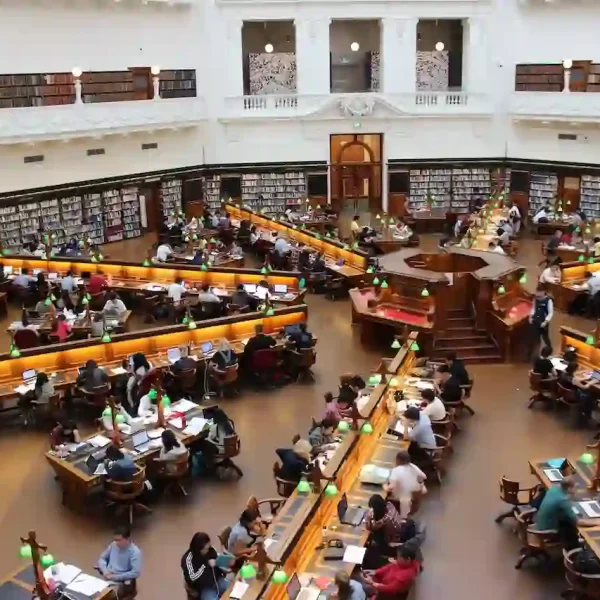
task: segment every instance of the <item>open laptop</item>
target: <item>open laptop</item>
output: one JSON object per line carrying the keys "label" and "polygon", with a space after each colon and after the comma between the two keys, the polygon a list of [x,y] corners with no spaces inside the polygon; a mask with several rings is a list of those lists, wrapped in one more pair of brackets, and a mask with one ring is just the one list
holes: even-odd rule
{"label": "open laptop", "polygon": [[568,465],[568,460],[564,459],[561,465],[557,467],[548,468],[543,470],[544,474],[545,474],[549,481],[553,483],[560,482],[564,477],[563,471],[565,470]]}
{"label": "open laptop", "polygon": [[50,272],[52,273],[48,273],[47,278],[48,276],[48,280],[57,280],[59,275],[55,272]]}
{"label": "open laptop", "polygon": [[257,285],[255,284],[243,284],[243,286],[245,290],[248,294],[255,294],[257,289]]}
{"label": "open laptop", "polygon": [[214,346],[212,342],[208,341],[201,344],[201,350],[204,356],[213,353],[214,349]]}
{"label": "open laptop", "polygon": [[23,381],[25,385],[31,385],[35,384],[37,373],[35,369],[28,369],[30,370],[25,370],[22,375],[23,375]]}
{"label": "open laptop", "polygon": [[13,273],[13,266],[7,266],[5,265],[3,269],[4,273],[5,276],[12,275]]}
{"label": "open laptop", "polygon": [[600,504],[596,501],[586,501],[582,502],[579,502],[579,505],[587,517],[592,518],[600,518]]}
{"label": "open laptop", "polygon": [[147,430],[144,429],[133,434],[131,438],[133,446],[135,451],[139,453],[143,453],[147,451],[150,447],[152,442],[149,437]]}
{"label": "open laptop", "polygon": [[287,294],[288,290],[288,286],[285,284],[275,284],[274,287],[274,293],[277,294]]}
{"label": "open laptop", "polygon": [[337,511],[339,520],[342,524],[346,524],[354,526],[359,526],[363,521],[367,511],[360,507],[349,507],[346,494],[343,494],[341,499],[338,503]]}
{"label": "open laptop", "polygon": [[287,585],[286,589],[289,600],[317,600],[320,593],[320,589],[311,587],[305,588],[302,587],[296,573],[294,573],[291,577]]}
{"label": "open laptop", "polygon": [[167,350],[167,357],[170,364],[173,364],[177,362],[181,357],[181,350],[178,346],[177,348],[171,348]]}
{"label": "open laptop", "polygon": [[300,333],[300,329],[298,324],[294,324],[292,325],[288,325],[284,326],[284,335],[289,336],[298,333]]}
{"label": "open laptop", "polygon": [[595,370],[591,372],[590,378],[596,382],[600,382],[600,370]]}
{"label": "open laptop", "polygon": [[98,475],[102,475],[106,474],[106,470],[105,466],[101,460],[97,458],[94,454],[90,454],[85,461],[85,463],[91,474]]}
{"label": "open laptop", "polygon": [[42,269],[33,269],[32,274],[34,275],[32,276],[37,276],[38,274],[42,273]]}

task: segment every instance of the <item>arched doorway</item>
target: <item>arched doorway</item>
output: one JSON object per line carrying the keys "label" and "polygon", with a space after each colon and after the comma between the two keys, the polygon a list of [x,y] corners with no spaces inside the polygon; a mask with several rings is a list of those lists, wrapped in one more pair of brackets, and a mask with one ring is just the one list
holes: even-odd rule
{"label": "arched doorway", "polygon": [[346,211],[361,212],[376,212],[381,210],[381,134],[358,134],[354,135],[332,135],[330,143],[331,168],[331,197],[334,208],[340,212]]}

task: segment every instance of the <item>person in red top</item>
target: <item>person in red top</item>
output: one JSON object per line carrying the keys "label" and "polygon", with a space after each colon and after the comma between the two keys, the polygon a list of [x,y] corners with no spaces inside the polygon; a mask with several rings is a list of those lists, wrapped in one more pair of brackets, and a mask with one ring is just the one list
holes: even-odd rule
{"label": "person in red top", "polygon": [[368,597],[376,593],[379,600],[397,598],[401,595],[409,591],[420,570],[419,562],[416,559],[416,554],[413,548],[401,546],[398,550],[397,560],[396,561],[376,570],[371,578],[366,572],[363,578],[363,587]]}
{"label": "person in red top", "polygon": [[102,292],[107,286],[107,282],[103,272],[99,270],[98,272],[91,275],[87,288],[90,294],[98,294]]}
{"label": "person in red top", "polygon": [[64,342],[68,337],[72,330],[71,326],[67,323],[66,318],[64,314],[58,314],[56,328],[54,332],[60,342]]}

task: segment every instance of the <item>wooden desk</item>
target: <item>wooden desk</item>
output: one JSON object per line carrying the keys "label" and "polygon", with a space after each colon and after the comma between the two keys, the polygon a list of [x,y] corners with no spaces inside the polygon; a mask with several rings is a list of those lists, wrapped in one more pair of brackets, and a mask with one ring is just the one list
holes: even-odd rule
{"label": "wooden desk", "polygon": [[588,259],[581,261],[577,260],[572,262],[562,262],[559,266],[561,273],[561,284],[549,284],[549,290],[554,298],[555,308],[561,310],[567,310],[571,302],[580,294],[589,294],[587,287],[582,287],[587,283],[586,273],[597,273],[600,269],[600,258],[593,258],[591,264]]}
{"label": "wooden desk", "polygon": [[452,223],[456,216],[445,210],[447,209],[435,208],[429,210],[414,211],[411,215],[405,216],[404,220],[411,228],[414,232],[419,234],[428,233],[442,233],[447,223]]}
{"label": "wooden desk", "polygon": [[[244,256],[236,256],[220,255],[212,259],[213,261],[211,268],[220,268],[224,267],[233,268],[243,268],[244,264]],[[168,261],[167,264],[172,265],[180,264],[192,266],[192,262],[194,257],[193,254],[185,253],[180,254],[173,254]]]}
{"label": "wooden desk", "polygon": [[303,243],[317,251],[322,253],[334,264],[340,259],[344,259],[344,267],[335,271],[341,275],[348,277],[362,274],[367,270],[368,255],[360,250],[344,249],[344,243],[324,238],[319,234],[304,230],[298,229],[270,218],[227,203],[226,210],[233,218],[240,220],[247,220],[258,227],[270,231],[275,231],[283,233],[289,239],[297,243]]}
{"label": "wooden desk", "polygon": [[545,223],[537,223],[537,224],[532,221],[531,224],[532,231],[538,236],[545,235],[552,235],[557,230],[565,231],[573,225],[573,219],[569,219],[567,220],[552,220]]}
{"label": "wooden desk", "polygon": [[[52,333],[53,329],[53,319],[51,314],[47,313],[39,318],[33,318],[29,319],[30,327],[34,329],[40,334],[46,335]],[[89,334],[91,330],[91,325],[85,313],[81,313],[71,325],[76,338]],[[115,327],[107,323],[106,329],[112,332],[123,332],[128,331],[128,323],[132,314],[132,310],[128,310],[119,316],[118,323]],[[7,332],[14,334],[20,327],[15,326],[15,321],[7,328]],[[97,313],[90,311],[90,317]],[[114,319],[108,319],[111,324]]]}
{"label": "wooden desk", "polygon": [[[391,420],[386,408],[386,397],[403,384],[401,376],[409,371],[416,355],[408,348],[418,337],[414,333],[409,336],[408,343],[399,350],[393,361],[399,375],[388,383],[383,381],[371,391],[369,400],[362,410],[374,429],[372,434],[362,434],[352,430],[344,433],[344,442],[338,449],[339,457],[344,459],[338,462],[333,458],[327,466],[324,476],[334,476],[339,494],[333,498],[328,498],[323,492],[300,495],[297,491],[287,500],[269,528],[268,536],[276,533],[281,541],[268,549],[271,559],[281,564],[288,576],[295,572],[302,573],[308,570],[313,571],[313,565],[321,569],[317,574],[333,575],[330,570],[325,571],[318,546],[322,543],[323,527],[331,528],[337,524],[337,505],[343,492],[349,493],[349,499],[364,505],[367,492],[357,480],[362,466],[372,461],[386,466],[404,444],[382,439]],[[258,598],[283,599],[286,595],[286,586],[269,583],[274,567],[268,564],[265,579],[254,579],[242,600],[254,600]],[[353,532],[341,532],[354,537],[347,540],[363,539],[364,534],[361,529],[357,534]],[[230,587],[224,597],[229,599]],[[371,485],[369,496],[375,488]],[[349,450],[344,453],[344,444]]]}
{"label": "wooden desk", "polygon": [[255,325],[262,324],[267,335],[281,331],[285,326],[306,321],[307,311],[306,305],[275,309],[275,315],[268,317],[260,313],[249,313],[198,322],[196,329],[191,330],[185,325],[175,325],[115,335],[110,343],[104,343],[99,339],[72,341],[56,345],[22,350],[21,357],[13,358],[7,353],[0,355],[0,403],[15,396],[15,388],[22,383],[22,373],[29,369],[58,374],[53,380],[55,387],[63,388],[73,383],[77,375],[77,369],[91,359],[109,369],[120,366],[122,360],[137,352],[142,352],[149,357],[161,356],[165,358],[166,351],[170,348],[188,345],[196,348],[206,341],[224,338],[232,341],[248,338],[254,335]]}
{"label": "wooden desk", "polygon": [[[27,566],[22,566],[10,575],[6,576],[0,580],[0,600],[32,600],[32,595],[37,596],[33,591],[35,587],[35,577],[30,559],[23,560],[23,564],[28,563]],[[94,597],[94,600],[108,600],[113,594],[109,587],[101,593]],[[100,577],[97,573],[89,575]]]}

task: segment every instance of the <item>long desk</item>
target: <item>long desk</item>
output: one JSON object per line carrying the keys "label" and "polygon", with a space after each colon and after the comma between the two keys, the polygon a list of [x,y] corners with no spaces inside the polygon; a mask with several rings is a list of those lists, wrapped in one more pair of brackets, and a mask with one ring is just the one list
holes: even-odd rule
{"label": "long desk", "polygon": [[[29,326],[40,334],[45,335],[52,333],[53,329],[53,315],[49,312],[37,318],[33,318],[29,319]],[[91,332],[91,323],[85,312],[78,315],[75,320],[69,323],[72,328],[72,332],[77,337],[81,337]],[[128,322],[132,312],[130,309],[119,315],[119,319],[110,320],[106,325],[106,330],[118,332],[128,331]],[[12,334],[19,329],[20,321],[15,321],[10,324],[6,331]],[[90,311],[90,319],[93,315],[95,311]]]}
{"label": "long desk", "polygon": [[300,229],[296,229],[292,226],[286,224],[253,212],[227,203],[226,209],[232,218],[249,221],[258,227],[268,231],[275,231],[283,233],[287,238],[295,242],[304,244],[323,254],[335,264],[341,258],[344,262],[344,266],[334,269],[336,273],[346,277],[360,276],[367,270],[368,255],[360,250],[344,249],[344,243],[324,238],[319,234]]}
{"label": "long desk", "polygon": [[256,325],[262,324],[267,334],[281,331],[285,326],[305,322],[307,315],[307,305],[295,306],[275,309],[275,316],[266,316],[260,313],[249,313],[198,322],[197,328],[192,330],[186,325],[175,325],[115,335],[110,342],[104,343],[100,340],[81,340],[23,350],[20,357],[12,357],[7,353],[0,355],[0,403],[15,397],[15,388],[22,383],[22,373],[27,370],[34,369],[39,372],[56,373],[53,379],[54,387],[60,389],[73,384],[77,377],[78,368],[92,359],[109,370],[120,367],[122,360],[135,353],[142,352],[160,367],[168,364],[166,353],[169,348],[184,346],[199,347],[203,342],[225,338],[231,341],[240,340],[253,336]]}
{"label": "long desk", "polygon": [[571,302],[580,294],[588,294],[586,283],[586,273],[597,273],[600,269],[600,258],[594,258],[590,264],[589,260],[578,260],[571,262],[562,262],[559,266],[561,273],[561,282],[558,284],[551,284],[548,286],[554,299],[555,307],[561,310],[567,310]]}
{"label": "long desk", "polygon": [[[267,535],[276,538],[276,543],[269,547],[268,554],[271,559],[282,566],[289,577],[294,571],[301,575],[307,572],[332,577],[341,563],[323,563],[321,551],[324,529],[337,528],[333,537],[343,537],[347,544],[364,543],[366,536],[363,530],[352,531],[337,522],[337,504],[342,493],[347,493],[350,499],[363,505],[377,489],[370,485],[370,491],[358,481],[361,468],[370,462],[392,468],[395,455],[406,443],[387,439],[386,432],[393,418],[387,411],[386,400],[395,390],[403,385],[402,376],[407,373],[414,361],[415,354],[408,348],[418,338],[413,332],[394,358],[389,369],[397,375],[388,382],[384,380],[370,390],[370,398],[360,412],[371,424],[374,433],[366,434],[351,430],[341,434],[343,441],[323,472],[324,477],[333,477],[339,494],[333,498],[328,498],[323,492],[317,493],[300,494],[297,490],[287,499],[270,526]],[[282,600],[286,595],[286,585],[277,585],[269,581],[275,567],[267,565],[265,577],[253,579],[241,600],[254,600],[261,598]],[[223,597],[229,598],[232,585]],[[327,482],[323,482],[323,491]]]}

